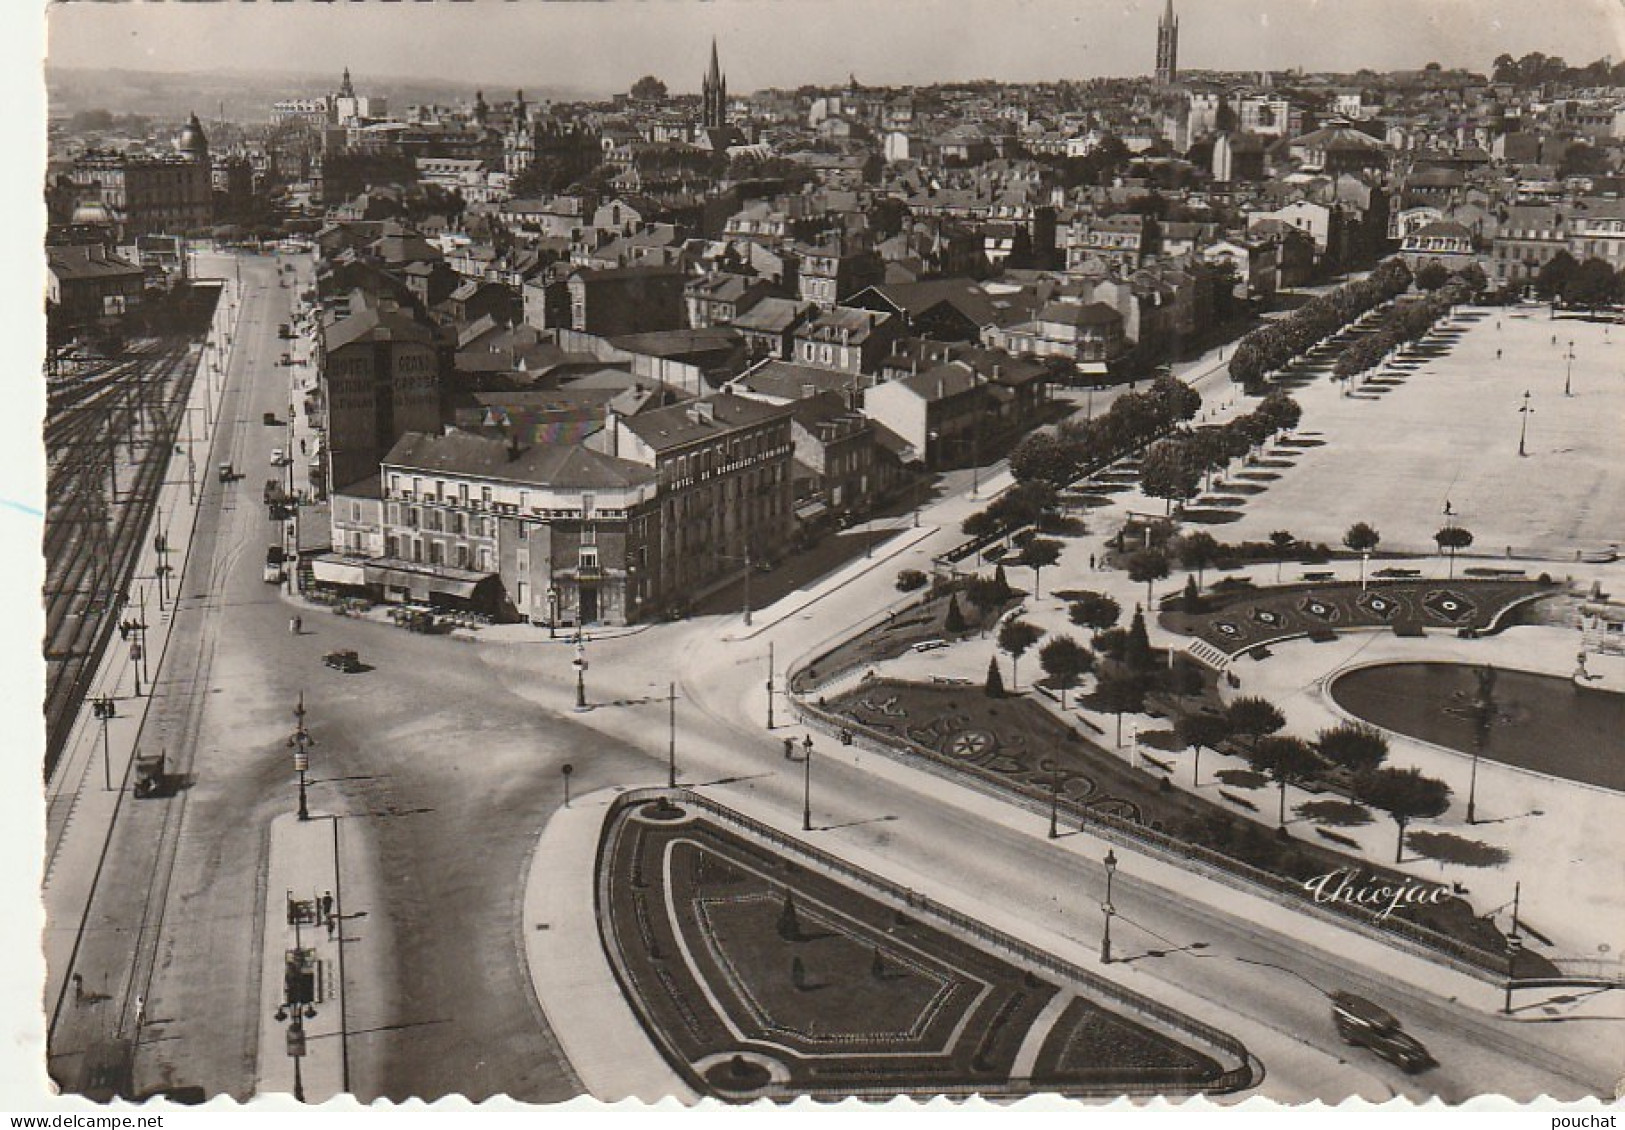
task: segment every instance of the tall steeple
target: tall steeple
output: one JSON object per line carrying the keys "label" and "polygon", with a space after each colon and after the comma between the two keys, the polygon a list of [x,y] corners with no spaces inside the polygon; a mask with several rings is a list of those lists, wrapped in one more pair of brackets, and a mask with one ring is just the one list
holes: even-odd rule
{"label": "tall steeple", "polygon": [[338,97],[345,98],[354,98],[355,94],[350,73],[347,67],[344,70],[340,89],[338,93]]}
{"label": "tall steeple", "polygon": [[727,110],[726,80],[721,71],[716,40],[713,36],[710,67],[702,82],[702,127],[708,129],[722,128],[726,124]]}
{"label": "tall steeple", "polygon": [[1178,76],[1177,56],[1178,48],[1178,19],[1174,12],[1172,0],[1166,0],[1165,11],[1158,23],[1157,36],[1155,78],[1158,84],[1165,86],[1174,85]]}

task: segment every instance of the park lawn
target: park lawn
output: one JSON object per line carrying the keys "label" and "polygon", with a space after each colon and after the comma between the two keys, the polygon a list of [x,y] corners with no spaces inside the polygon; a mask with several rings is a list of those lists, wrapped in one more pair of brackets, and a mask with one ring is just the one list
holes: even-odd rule
{"label": "park lawn", "polygon": [[[622,985],[644,1026],[676,1069],[701,1091],[732,1099],[810,1094],[832,1097],[857,1091],[916,1093],[966,1086],[1001,1094],[1025,1093],[1030,1081],[1011,1078],[1017,1054],[1036,1020],[1059,990],[1053,980],[1025,971],[982,947],[882,903],[844,880],[784,858],[768,846],[706,819],[673,819],[680,809],[631,804],[611,812],[600,853],[600,927]],[[1149,1076],[1192,1089],[1221,1075],[1219,1062],[1171,1036],[1091,1001],[1084,1001],[1099,1029],[1086,1064],[1059,1047],[1048,1056],[1047,1088],[1125,1086]],[[739,1054],[777,1062],[789,1077],[777,1083],[753,1063],[717,1068]]]}
{"label": "park lawn", "polygon": [[[1346,855],[1311,840],[1279,834],[1206,797],[1166,786],[1161,772],[1131,767],[1123,754],[1110,752],[1055,716],[1045,705],[1023,695],[991,699],[980,688],[948,687],[877,678],[834,699],[828,706],[858,729],[886,743],[901,744],[947,768],[1015,792],[1047,801],[1058,788],[1063,823],[1087,828],[1091,820],[1139,826],[1201,851],[1213,862],[1236,861],[1274,876],[1276,888],[1307,898],[1303,884],[1344,867],[1364,871],[1376,882],[1399,883],[1410,877],[1359,857]],[[1491,920],[1476,918],[1468,901],[1453,897],[1438,904],[1404,907],[1382,924],[1410,923],[1458,942],[1467,958],[1499,970],[1504,967],[1504,939]],[[1273,784],[1249,799],[1239,786],[1221,790],[1261,813],[1273,813],[1277,801]]]}
{"label": "park lawn", "polygon": [[982,630],[996,622],[1004,608],[1018,602],[1026,594],[1012,587],[1010,600],[999,608],[982,609],[968,600],[962,592],[957,592],[957,602],[966,627],[961,633],[949,632],[946,622],[954,592],[929,597],[841,643],[792,675],[792,690],[798,692],[850,670],[873,665],[903,655],[917,644],[932,640],[952,641]]}

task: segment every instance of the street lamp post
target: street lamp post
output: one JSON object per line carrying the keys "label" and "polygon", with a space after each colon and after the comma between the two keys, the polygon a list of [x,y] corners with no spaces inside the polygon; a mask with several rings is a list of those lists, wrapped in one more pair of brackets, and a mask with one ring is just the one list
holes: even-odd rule
{"label": "street lamp post", "polygon": [[1511,1006],[1515,972],[1516,960],[1523,947],[1523,942],[1519,932],[1519,903],[1521,892],[1521,883],[1515,883],[1512,916],[1512,928],[1506,940],[1507,960],[1507,972],[1504,995],[1503,1014],[1510,1014],[1512,1010]]}
{"label": "street lamp post", "polygon": [[1564,392],[1564,396],[1568,397],[1572,396],[1571,386],[1572,376],[1572,365],[1574,358],[1573,342],[1570,342],[1570,347],[1566,356],[1566,370]]}
{"label": "street lamp post", "polygon": [[111,792],[110,750],[108,724],[110,720],[116,716],[116,703],[105,694],[93,701],[93,715],[102,722],[102,730],[104,757],[104,789]]}
{"label": "street lamp post", "polygon": [[802,826],[804,831],[812,831],[810,807],[810,772],[813,744],[810,734],[803,737],[804,794],[803,817]]}
{"label": "street lamp post", "polygon": [[[303,978],[293,979],[285,969],[284,980],[284,1001],[273,1014],[277,1022],[292,1021],[287,1033],[287,1053],[293,1061],[294,1076],[293,1097],[297,1102],[305,1102],[301,1061],[306,1053],[304,1021],[316,1018],[316,1010],[306,997]],[[294,915],[295,943],[292,960],[302,966],[305,959],[299,918]],[[291,891],[289,896],[291,906]]]}
{"label": "street lamp post", "polygon": [[561,766],[561,771],[563,780],[564,796],[564,808],[570,808],[570,779],[573,772],[573,764],[566,763]]}
{"label": "street lamp post", "polygon": [[575,655],[571,663],[576,673],[576,710],[586,710],[587,704],[584,677],[589,665],[585,650],[586,639],[581,633],[578,627],[575,639]]}
{"label": "street lamp post", "polygon": [[1108,849],[1104,862],[1106,877],[1105,900],[1102,907],[1104,915],[1101,960],[1104,965],[1112,962],[1110,927],[1112,918],[1115,912],[1112,900],[1112,884],[1117,862],[1116,858],[1112,850]]}
{"label": "street lamp post", "polygon": [[550,585],[547,591],[548,612],[549,620],[549,639],[556,638],[557,617],[559,600],[559,591],[556,585]]}
{"label": "street lamp post", "polygon": [[675,703],[675,683],[671,682],[668,689],[669,725],[668,760],[668,788],[676,789],[677,781]]}
{"label": "street lamp post", "polygon": [[1048,838],[1057,839],[1059,834],[1058,821],[1058,801],[1060,786],[1060,777],[1058,771],[1051,780]]}
{"label": "street lamp post", "polygon": [[768,675],[766,683],[767,707],[767,729],[772,730],[775,724],[774,717],[774,647],[773,642],[769,640]]}
{"label": "street lamp post", "polygon": [[314,743],[310,738],[304,722],[306,712],[301,691],[294,713],[297,720],[297,728],[289,743],[295,747],[294,760],[294,768],[298,776],[298,803],[297,816],[300,821],[307,821],[309,817],[306,776],[309,766],[308,747]]}
{"label": "street lamp post", "polygon": [[1529,403],[1531,394],[1527,389],[1523,396],[1523,403],[1519,411],[1521,416],[1520,435],[1518,454],[1521,458],[1526,455],[1526,440],[1528,416],[1533,412]]}

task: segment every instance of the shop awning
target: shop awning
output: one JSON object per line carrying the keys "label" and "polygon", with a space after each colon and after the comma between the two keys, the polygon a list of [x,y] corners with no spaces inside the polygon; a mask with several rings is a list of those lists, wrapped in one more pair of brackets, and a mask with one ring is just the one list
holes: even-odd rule
{"label": "shop awning", "polygon": [[330,557],[317,557],[312,562],[314,578],[318,581],[331,584],[361,586],[367,584],[367,573],[363,564]]}
{"label": "shop awning", "polygon": [[1087,362],[1078,362],[1075,367],[1081,375],[1092,376],[1101,376],[1108,375],[1108,366],[1105,362],[1089,361]]}
{"label": "shop awning", "polygon": [[828,513],[828,506],[820,500],[814,500],[796,507],[794,516],[799,520],[805,522],[812,521]]}
{"label": "shop awning", "polygon": [[369,562],[364,565],[367,582],[390,588],[406,590],[414,600],[427,600],[432,593],[466,599],[473,596],[478,585],[493,574],[478,572],[446,566],[429,566],[387,558]]}

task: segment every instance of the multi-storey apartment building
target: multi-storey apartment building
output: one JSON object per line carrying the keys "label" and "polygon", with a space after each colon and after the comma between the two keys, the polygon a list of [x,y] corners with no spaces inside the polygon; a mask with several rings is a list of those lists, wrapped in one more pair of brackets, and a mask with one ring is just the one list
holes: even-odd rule
{"label": "multi-storey apartment building", "polygon": [[586,441],[598,452],[652,468],[658,478],[661,552],[649,561],[652,589],[669,601],[687,601],[755,564],[775,558],[786,549],[793,534],[791,410],[725,393],[629,417],[609,414],[604,429]]}
{"label": "multi-storey apartment building", "polygon": [[[380,470],[383,555],[363,563],[366,580],[391,599],[438,599],[470,604],[506,617],[555,626],[628,623],[659,599],[660,522],[655,471],[645,466],[605,455],[581,445],[540,445],[525,449],[512,440],[464,433],[439,436],[408,433],[385,455]],[[335,545],[339,540],[339,519],[335,515]]]}
{"label": "multi-storey apartment building", "polygon": [[381,459],[406,432],[434,433],[440,430],[440,358],[434,330],[394,303],[356,289],[326,317],[318,335],[321,404],[325,417],[326,453],[325,481],[330,487],[340,488],[376,474]]}

